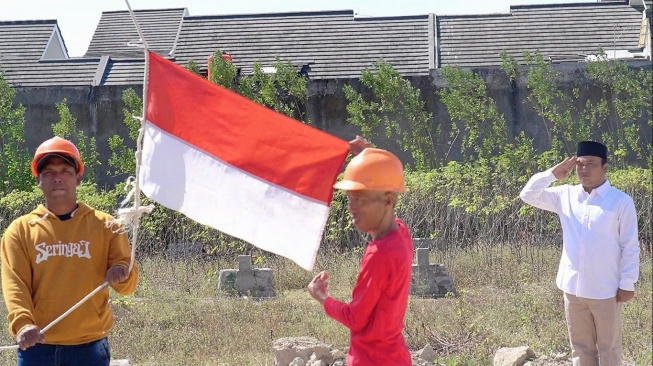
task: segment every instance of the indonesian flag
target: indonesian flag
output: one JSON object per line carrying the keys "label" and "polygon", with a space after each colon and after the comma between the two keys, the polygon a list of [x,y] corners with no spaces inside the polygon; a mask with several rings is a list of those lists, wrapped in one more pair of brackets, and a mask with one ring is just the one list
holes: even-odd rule
{"label": "indonesian flag", "polygon": [[328,215],[334,184],[348,151],[347,142],[262,106],[231,91],[198,76],[180,66],[149,51],[149,74],[147,80],[147,103],[139,180],[142,193],[166,207],[183,213],[194,220],[246,241],[262,249],[289,258],[308,271],[313,267]]}

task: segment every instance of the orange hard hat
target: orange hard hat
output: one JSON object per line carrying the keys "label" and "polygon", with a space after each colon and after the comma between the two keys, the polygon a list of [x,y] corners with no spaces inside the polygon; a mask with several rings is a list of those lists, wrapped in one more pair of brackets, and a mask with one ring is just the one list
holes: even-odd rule
{"label": "orange hard hat", "polygon": [[393,154],[383,149],[371,148],[366,148],[359,154],[353,158],[347,166],[345,170],[343,179],[335,184],[334,188],[346,190],[371,190],[401,192],[405,190],[403,167],[401,161]]}
{"label": "orange hard hat", "polygon": [[37,149],[31,164],[31,172],[36,178],[42,168],[39,163],[40,163],[42,159],[51,156],[57,156],[62,158],[75,166],[76,170],[79,175],[83,174],[84,170],[84,166],[79,151],[73,143],[67,140],[57,136],[43,142]]}

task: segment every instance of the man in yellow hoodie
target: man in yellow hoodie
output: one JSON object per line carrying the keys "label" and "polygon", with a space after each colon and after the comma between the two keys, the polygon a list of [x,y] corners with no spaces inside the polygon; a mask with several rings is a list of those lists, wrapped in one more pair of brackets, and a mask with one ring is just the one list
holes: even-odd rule
{"label": "man in yellow hoodie", "polygon": [[136,266],[129,271],[131,252],[127,236],[121,228],[111,224],[112,217],[77,200],[76,191],[84,171],[84,166],[77,148],[70,142],[57,136],[41,143],[30,166],[45,199],[45,204],[40,205],[32,212],[13,221],[4,233],[0,246],[2,262],[2,289],[8,312],[9,330],[18,343],[18,366],[80,365],[89,366],[109,366],[110,355],[107,337],[113,325],[113,316],[108,302],[109,290],[105,287],[60,321],[43,333],[44,328],[105,281],[119,294],[132,294],[139,278]]}

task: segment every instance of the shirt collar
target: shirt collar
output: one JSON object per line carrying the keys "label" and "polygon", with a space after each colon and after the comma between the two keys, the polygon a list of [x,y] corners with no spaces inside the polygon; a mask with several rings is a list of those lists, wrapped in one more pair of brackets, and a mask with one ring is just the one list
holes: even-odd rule
{"label": "shirt collar", "polygon": [[595,189],[596,190],[598,195],[599,195],[603,198],[605,198],[611,187],[610,181],[606,179],[604,183]]}
{"label": "shirt collar", "polygon": [[[606,196],[609,191],[611,187],[610,181],[606,179],[603,184],[602,184],[594,189],[593,188],[593,192],[596,191],[596,194],[603,198]],[[579,193],[583,193],[587,194],[584,189],[582,185],[583,184],[578,184]]]}

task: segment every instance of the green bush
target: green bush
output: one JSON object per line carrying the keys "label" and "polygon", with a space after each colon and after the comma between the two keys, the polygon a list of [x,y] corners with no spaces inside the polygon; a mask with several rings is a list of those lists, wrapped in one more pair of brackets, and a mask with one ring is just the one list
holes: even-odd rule
{"label": "green bush", "polygon": [[[397,216],[405,221],[414,237],[434,239],[440,249],[447,248],[451,250],[468,247],[477,248],[531,246],[552,244],[559,245],[561,229],[557,215],[541,210],[536,210],[519,200],[519,192],[534,170],[529,168],[528,174],[515,175],[508,179],[484,179],[487,165],[451,162],[445,167],[428,171],[406,172],[406,192],[401,194],[396,210]],[[651,219],[652,191],[651,170],[631,167],[609,171],[608,176],[611,184],[632,196],[635,202],[639,220],[640,241],[650,247],[652,235],[650,225]],[[367,238],[357,232],[351,223],[347,209],[346,195],[341,191],[335,191],[323,243],[326,250],[346,251],[363,245]],[[575,176],[555,184],[578,184]]]}
{"label": "green bush", "polygon": [[[35,184],[32,189],[28,191],[15,190],[0,198],[0,229],[4,230],[13,220],[34,210],[40,204],[44,203],[43,193]],[[86,182],[77,187],[78,199],[95,208],[111,214],[115,213],[117,196],[115,191],[107,191],[101,190],[93,183],[86,183]]]}
{"label": "green bush", "polygon": [[31,191],[14,190],[1,197],[0,198],[0,228],[3,232],[11,222],[15,219],[32,211],[38,204],[43,203],[42,193],[38,187],[34,186]]}

